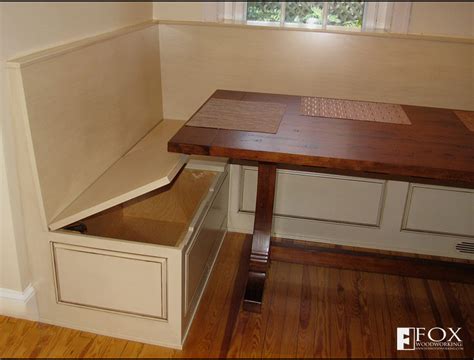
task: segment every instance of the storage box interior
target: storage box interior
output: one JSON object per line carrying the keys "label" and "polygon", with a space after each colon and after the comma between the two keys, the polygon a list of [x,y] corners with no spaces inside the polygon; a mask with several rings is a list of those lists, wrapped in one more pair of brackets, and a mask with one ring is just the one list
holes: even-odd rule
{"label": "storage box interior", "polygon": [[87,228],[84,234],[104,237],[170,246],[178,246],[186,233],[195,212],[206,195],[218,173],[211,171],[188,169],[184,169],[178,177],[170,184],[89,217],[81,221]]}

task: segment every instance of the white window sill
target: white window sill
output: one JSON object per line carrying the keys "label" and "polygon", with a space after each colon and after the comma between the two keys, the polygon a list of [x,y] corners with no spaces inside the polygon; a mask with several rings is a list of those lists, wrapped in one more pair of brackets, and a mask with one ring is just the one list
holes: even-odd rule
{"label": "white window sill", "polygon": [[285,23],[282,25],[278,22],[249,21],[240,22],[230,21],[225,21],[224,24],[231,23],[237,23],[242,25],[255,26],[276,27],[286,29],[314,30],[325,32],[324,31],[332,32],[330,31],[345,32],[359,32],[363,31],[362,28],[327,25],[325,30],[322,25],[314,24],[292,23]]}

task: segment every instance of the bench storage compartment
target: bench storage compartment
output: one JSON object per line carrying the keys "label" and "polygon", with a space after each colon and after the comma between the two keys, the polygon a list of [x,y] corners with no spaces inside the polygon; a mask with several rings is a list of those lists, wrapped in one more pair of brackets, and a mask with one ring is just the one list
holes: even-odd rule
{"label": "bench storage compartment", "polygon": [[[171,322],[179,320],[181,330],[177,340],[178,346],[186,334],[211,270],[226,231],[228,192],[228,177],[225,163],[215,164],[213,170],[199,170],[199,164],[191,162],[188,168],[184,168],[170,184],[83,219],[69,226],[54,231],[52,245],[56,298],[57,302],[62,305],[161,322],[164,327]],[[133,244],[137,250],[125,251],[119,246],[125,242]],[[180,306],[176,306],[176,295],[170,298],[170,294],[179,294]]]}
{"label": "bench storage compartment", "polygon": [[185,122],[163,119],[158,29],[153,23],[146,23],[9,60],[8,70],[21,192],[30,265],[39,311],[39,321],[142,342],[181,348],[227,228],[228,174],[227,159],[192,158],[167,151],[168,141]]}

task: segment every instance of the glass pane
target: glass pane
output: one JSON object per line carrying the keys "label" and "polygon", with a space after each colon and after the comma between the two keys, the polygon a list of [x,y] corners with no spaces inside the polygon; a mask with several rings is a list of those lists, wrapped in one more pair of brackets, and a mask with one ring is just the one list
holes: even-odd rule
{"label": "glass pane", "polygon": [[279,2],[256,1],[254,2],[247,2],[247,21],[265,21],[278,22],[280,21],[281,9]]}
{"label": "glass pane", "polygon": [[322,25],[323,6],[323,2],[287,2],[285,12],[285,22],[290,23],[300,23],[316,25]]}
{"label": "glass pane", "polygon": [[336,2],[329,2],[328,13],[328,20],[326,24],[346,27],[350,27],[361,28],[362,24],[363,15],[364,9],[364,1],[356,2]]}

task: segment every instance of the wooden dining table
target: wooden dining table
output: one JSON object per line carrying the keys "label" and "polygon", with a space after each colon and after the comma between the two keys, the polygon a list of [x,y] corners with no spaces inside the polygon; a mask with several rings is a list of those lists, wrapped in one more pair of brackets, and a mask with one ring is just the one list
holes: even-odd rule
{"label": "wooden dining table", "polygon": [[[168,142],[168,151],[187,154],[227,157],[234,161],[254,161],[258,166],[258,175],[255,217],[248,271],[248,276],[243,306],[246,310],[260,313],[265,283],[269,269],[269,256],[277,167],[298,167],[305,170],[346,175],[470,188],[474,188],[474,131],[466,126],[456,110],[407,105],[401,105],[411,124],[405,125],[380,122],[310,116],[301,113],[302,97],[298,96],[222,90],[217,90],[203,105],[214,99],[225,99],[284,104],[285,110],[277,131],[273,133],[192,126],[185,124]],[[199,108],[191,119],[198,113]]]}

